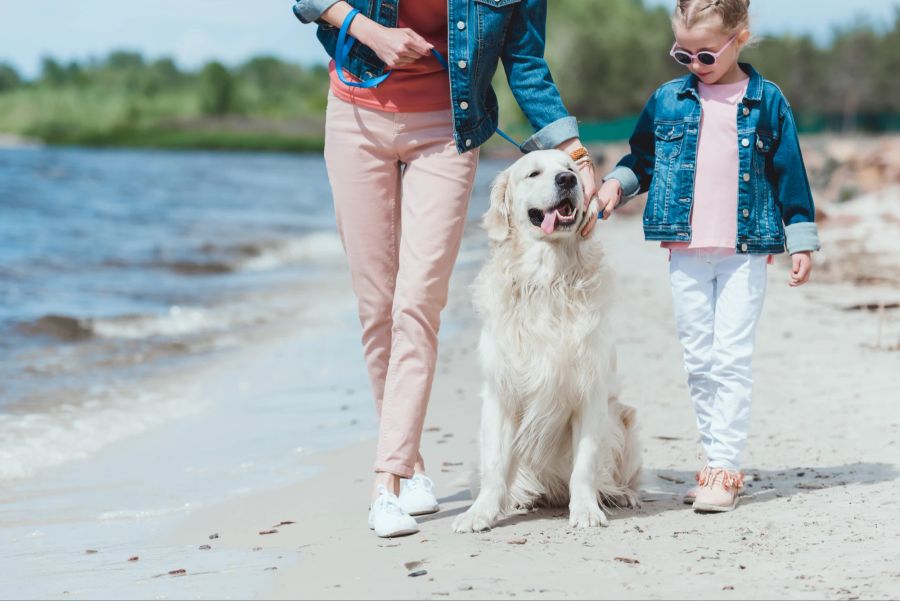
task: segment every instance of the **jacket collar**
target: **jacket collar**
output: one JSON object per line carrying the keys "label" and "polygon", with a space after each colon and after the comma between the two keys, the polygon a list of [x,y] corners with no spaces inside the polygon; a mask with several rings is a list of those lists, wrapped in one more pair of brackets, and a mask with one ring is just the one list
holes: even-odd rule
{"label": "jacket collar", "polygon": [[[762,100],[763,86],[764,81],[760,74],[748,63],[739,63],[739,65],[744,72],[748,74],[750,81],[749,80],[747,91],[744,97],[745,101],[758,102]],[[685,77],[681,88],[679,91],[679,96],[688,95],[692,95],[695,99],[699,99],[698,86],[699,80],[696,75],[691,74]]]}

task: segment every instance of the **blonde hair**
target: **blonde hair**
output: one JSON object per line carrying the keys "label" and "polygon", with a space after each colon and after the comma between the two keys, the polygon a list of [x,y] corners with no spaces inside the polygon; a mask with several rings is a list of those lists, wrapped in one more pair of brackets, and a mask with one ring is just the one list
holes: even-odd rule
{"label": "blonde hair", "polygon": [[750,0],[677,0],[675,11],[672,18],[674,24],[682,24],[686,29],[690,29],[699,23],[716,16],[720,17],[724,30],[728,33],[733,34],[745,29],[749,29],[750,23],[749,10]]}

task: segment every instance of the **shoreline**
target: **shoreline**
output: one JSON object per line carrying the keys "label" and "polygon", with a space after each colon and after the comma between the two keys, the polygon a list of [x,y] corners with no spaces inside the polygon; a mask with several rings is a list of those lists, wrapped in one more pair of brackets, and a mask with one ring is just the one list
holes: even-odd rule
{"label": "shoreline", "polygon": [[[619,278],[619,301],[615,310],[624,398],[638,409],[645,459],[641,509],[611,512],[611,527],[587,531],[570,531],[565,509],[549,509],[509,518],[491,532],[472,535],[450,534],[451,519],[471,503],[470,483],[477,460],[478,391],[477,322],[468,303],[468,287],[479,261],[457,269],[446,315],[456,333],[443,343],[423,440],[423,453],[443,507],[440,513],[420,519],[421,533],[401,539],[376,539],[364,525],[374,440],[306,458],[318,474],[285,487],[230,500],[192,513],[178,527],[174,542],[195,545],[215,531],[218,546],[233,550],[257,548],[281,554],[271,589],[256,591],[257,598],[523,598],[599,597],[606,598],[854,598],[893,598],[900,592],[900,573],[893,564],[900,542],[888,533],[900,514],[894,491],[900,467],[894,447],[900,430],[900,409],[885,401],[895,387],[896,354],[865,348],[877,328],[870,315],[842,312],[830,306],[840,289],[821,284],[790,291],[784,267],[772,268],[756,359],[757,387],[746,471],[752,477],[738,511],[722,516],[699,516],[680,504],[679,495],[688,487],[698,463],[693,422],[673,328],[664,253],[639,239],[639,219],[624,219],[599,226]],[[426,570],[424,577],[409,578],[412,570]],[[879,431],[890,428],[888,446]],[[850,399],[853,407],[835,409]]]}

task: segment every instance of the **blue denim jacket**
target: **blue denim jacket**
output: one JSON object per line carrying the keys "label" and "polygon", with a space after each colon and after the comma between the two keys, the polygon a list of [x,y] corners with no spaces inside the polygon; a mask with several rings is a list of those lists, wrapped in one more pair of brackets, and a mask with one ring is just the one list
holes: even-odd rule
{"label": "blue denim jacket", "polygon": [[[454,123],[454,136],[459,153],[479,147],[494,134],[498,125],[498,103],[491,82],[500,60],[502,60],[512,92],[536,133],[521,145],[522,152],[550,148],[579,135],[576,119],[567,113],[544,57],[546,12],[546,0],[448,0],[448,38],[452,111]],[[318,18],[338,0],[297,0],[293,11],[303,23],[319,20],[317,36],[329,55],[334,58],[338,30]],[[363,81],[379,76],[386,66],[372,50],[356,43],[344,68]],[[397,27],[399,0],[346,0],[355,8],[384,26]]]}
{"label": "blue denim jacket", "polygon": [[[786,244],[789,253],[819,250],[819,243],[813,199],[802,157],[792,111],[781,91],[774,83],[764,79],[747,63],[740,66],[750,77],[747,92],[737,108],[738,147],[740,171],[736,176],[739,180],[736,251],[740,253],[775,254],[783,252]],[[646,105],[630,140],[631,151],[606,178],[621,181],[624,200],[650,190],[644,216],[644,231],[646,240],[689,241],[692,235],[691,222],[701,111],[696,76],[688,75],[665,84],[657,89]]]}

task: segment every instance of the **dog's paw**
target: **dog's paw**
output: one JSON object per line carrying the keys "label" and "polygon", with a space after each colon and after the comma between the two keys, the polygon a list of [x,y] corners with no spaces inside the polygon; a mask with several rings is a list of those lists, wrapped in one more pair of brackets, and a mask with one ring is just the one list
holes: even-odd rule
{"label": "dog's paw", "polygon": [[600,507],[595,503],[591,504],[584,504],[574,505],[570,507],[570,516],[569,523],[572,528],[584,529],[605,526],[609,524],[608,519]]}
{"label": "dog's paw", "polygon": [[468,533],[488,531],[495,525],[500,514],[496,512],[487,512],[479,510],[473,507],[466,512],[455,519],[452,528],[455,533]]}

